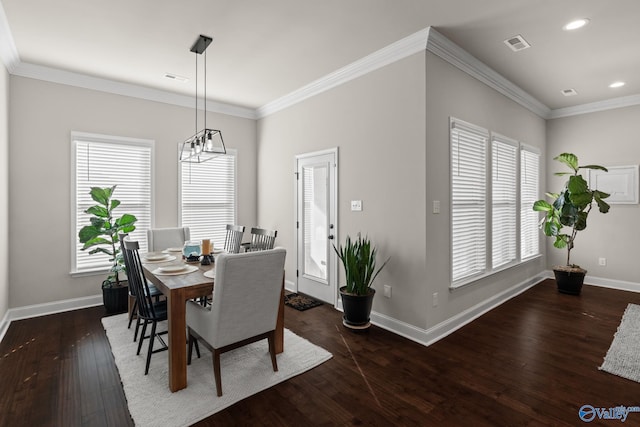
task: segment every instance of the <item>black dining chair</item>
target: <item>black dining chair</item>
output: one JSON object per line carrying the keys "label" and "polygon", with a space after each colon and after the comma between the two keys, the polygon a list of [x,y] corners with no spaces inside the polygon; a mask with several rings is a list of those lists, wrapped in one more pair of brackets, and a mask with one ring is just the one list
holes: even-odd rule
{"label": "black dining chair", "polygon": [[[133,305],[129,314],[128,329],[130,329],[134,316],[137,318],[134,335],[134,343],[137,339],[137,337],[141,320],[139,316],[137,316],[138,306],[138,301],[134,291],[133,286],[129,285],[129,294],[133,301]],[[124,239],[128,237],[128,233],[120,233],[119,235],[120,247],[125,265],[125,271],[127,272],[131,269],[128,257],[125,257]],[[159,301],[162,292],[156,288],[153,284],[148,283],[150,294],[154,298],[156,302]]]}
{"label": "black dining chair", "polygon": [[[123,238],[124,252],[125,261],[129,266],[127,273],[129,281],[129,286],[133,286],[133,290],[136,297],[138,318],[143,322],[136,355],[140,354],[143,343],[145,339],[149,339],[149,345],[147,353],[145,369],[145,375],[148,374],[151,357],[152,354],[169,349],[167,345],[161,336],[168,333],[167,331],[157,332],[157,323],[168,319],[167,306],[166,300],[154,302],[150,290],[149,285],[146,279],[139,254],[139,246],[138,242]],[[154,350],[154,343],[157,338],[163,346]],[[151,323],[151,330],[149,334],[146,334],[149,323]]]}
{"label": "black dining chair", "polygon": [[224,246],[224,250],[228,253],[239,253],[242,242],[243,235],[245,230],[245,226],[226,224],[226,234]]}
{"label": "black dining chair", "polygon": [[277,235],[277,230],[270,230],[259,228],[253,227],[251,230],[251,240],[245,247],[245,252],[259,251],[273,249]]}

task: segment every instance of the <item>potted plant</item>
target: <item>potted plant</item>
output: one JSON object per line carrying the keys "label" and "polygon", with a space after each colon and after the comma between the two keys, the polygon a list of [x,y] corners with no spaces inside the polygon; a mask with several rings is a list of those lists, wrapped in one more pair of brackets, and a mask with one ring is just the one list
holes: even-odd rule
{"label": "potted plant", "polygon": [[346,285],[339,288],[344,309],[343,324],[347,327],[354,329],[367,329],[370,325],[370,315],[375,291],[371,286],[376,277],[387,263],[389,258],[376,270],[376,263],[377,249],[371,243],[367,237],[362,238],[358,233],[358,238],[354,242],[348,235],[344,245],[339,248],[333,247],[342,262],[345,272]]}
{"label": "potted plant", "polygon": [[118,233],[128,233],[135,230],[136,216],[129,214],[124,214],[118,218],[114,217],[114,210],[120,205],[120,201],[111,197],[117,186],[104,188],[92,187],[90,193],[93,200],[98,204],[87,209],[84,213],[91,214],[90,225],[84,226],[79,233],[79,241],[84,244],[82,251],[91,248],[90,254],[103,253],[109,255],[109,260],[112,264],[109,276],[102,282],[103,302],[108,313],[119,313],[127,310],[127,303],[128,289],[126,281],[120,281],[120,273],[124,271],[123,261],[118,237]]}
{"label": "potted plant", "polygon": [[[544,234],[554,238],[554,247],[567,250],[566,266],[553,266],[558,292],[576,295],[580,294],[585,276],[587,271],[571,263],[571,253],[578,232],[587,228],[587,218],[595,201],[601,213],[607,213],[610,207],[603,199],[608,198],[609,194],[590,188],[587,182],[580,173],[580,169],[594,169],[608,171],[605,167],[597,165],[579,166],[577,156],[571,153],[563,153],[553,159],[564,164],[570,168],[571,172],[556,172],[558,176],[569,175],[569,179],[560,193],[546,193],[553,202],[550,203],[544,200],[539,200],[534,203],[533,210],[546,213],[541,222],[541,228]],[[569,228],[567,232],[564,227]]]}

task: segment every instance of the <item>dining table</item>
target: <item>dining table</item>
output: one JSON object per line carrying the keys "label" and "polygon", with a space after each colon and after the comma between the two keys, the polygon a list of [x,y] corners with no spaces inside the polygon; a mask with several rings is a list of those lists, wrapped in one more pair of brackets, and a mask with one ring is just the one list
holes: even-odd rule
{"label": "dining table", "polygon": [[[183,260],[181,253],[174,256],[169,256],[166,261],[144,262],[146,258],[142,257],[144,273],[148,281],[154,284],[167,299],[168,315],[168,348],[169,388],[173,393],[187,387],[187,358],[186,305],[187,301],[211,295],[214,288],[214,276],[215,260],[209,265],[202,265],[198,262],[190,264]],[[282,353],[284,349],[284,271],[283,274],[283,283],[277,319],[275,338],[275,345],[276,353]],[[190,266],[189,273],[182,273],[172,268],[167,269],[168,266],[179,266],[183,264]],[[161,273],[161,270],[171,270],[171,274]]]}

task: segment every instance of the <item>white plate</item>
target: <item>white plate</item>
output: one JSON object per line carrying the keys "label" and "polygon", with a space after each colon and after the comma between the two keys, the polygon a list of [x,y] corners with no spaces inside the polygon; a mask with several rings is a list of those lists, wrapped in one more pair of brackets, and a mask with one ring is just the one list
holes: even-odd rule
{"label": "white plate", "polygon": [[183,247],[171,247],[166,249],[167,252],[182,252]]}
{"label": "white plate", "polygon": [[149,261],[156,261],[165,260],[169,258],[170,256],[166,254],[148,254],[144,256],[145,259]]}
{"label": "white plate", "polygon": [[165,273],[173,273],[182,271],[186,269],[188,267],[185,265],[171,265],[173,266],[160,267],[159,266],[158,271]]}

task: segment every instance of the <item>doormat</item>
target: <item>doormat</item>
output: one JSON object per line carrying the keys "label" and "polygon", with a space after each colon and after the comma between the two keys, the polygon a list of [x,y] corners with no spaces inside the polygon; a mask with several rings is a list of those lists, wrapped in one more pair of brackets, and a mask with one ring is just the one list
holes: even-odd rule
{"label": "doormat", "polygon": [[307,296],[302,295],[295,293],[292,293],[285,295],[284,300],[285,304],[299,311],[304,311],[311,308],[319,306],[323,304],[322,302]]}

